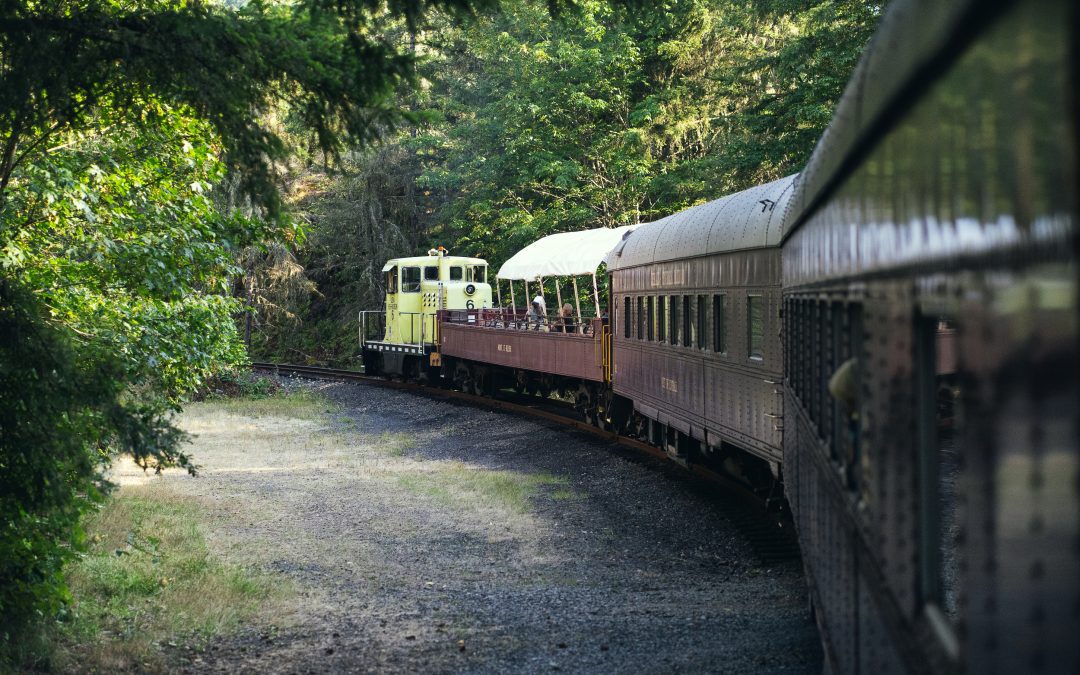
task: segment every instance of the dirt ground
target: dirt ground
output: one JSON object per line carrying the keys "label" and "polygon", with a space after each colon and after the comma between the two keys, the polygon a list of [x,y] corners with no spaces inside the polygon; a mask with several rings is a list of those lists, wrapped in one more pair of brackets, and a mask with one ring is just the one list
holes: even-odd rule
{"label": "dirt ground", "polygon": [[733,521],[730,502],[714,498],[664,470],[592,438],[506,415],[370,385],[293,383],[316,390],[328,403],[299,416],[286,410],[249,410],[218,404],[199,404],[186,411],[180,423],[194,437],[192,451],[203,470],[197,478],[176,474],[149,479],[121,473],[120,480],[149,480],[158,488],[193,496],[206,503],[209,545],[226,560],[277,575],[290,589],[288,600],[236,635],[216,639],[203,649],[178,649],[169,657],[177,670],[192,672],[635,672],[821,672],[821,655],[797,560],[770,566],[759,561]]}

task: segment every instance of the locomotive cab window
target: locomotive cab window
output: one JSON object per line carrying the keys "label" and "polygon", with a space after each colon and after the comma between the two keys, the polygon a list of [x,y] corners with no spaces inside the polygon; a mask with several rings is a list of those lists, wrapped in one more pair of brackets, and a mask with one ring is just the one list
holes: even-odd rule
{"label": "locomotive cab window", "polygon": [[477,283],[486,283],[486,266],[473,266],[468,268],[468,280]]}
{"label": "locomotive cab window", "polygon": [[406,267],[401,269],[401,291],[407,293],[420,291],[421,273],[419,267]]}
{"label": "locomotive cab window", "polygon": [[944,617],[948,626],[937,626],[943,642],[956,641],[953,632],[958,611],[960,520],[958,510],[957,479],[959,474],[958,427],[962,422],[961,395],[957,369],[956,326],[948,317],[919,315],[915,323],[915,366],[916,414],[919,454],[920,540],[920,564],[921,594],[930,617]]}
{"label": "locomotive cab window", "polygon": [[439,278],[439,270],[437,266],[424,266],[424,281],[437,281]]}
{"label": "locomotive cab window", "polygon": [[459,281],[463,280],[463,268],[459,266],[453,266],[449,268],[449,279],[453,281]]}
{"label": "locomotive cab window", "polygon": [[764,329],[763,300],[762,296],[747,296],[748,356],[751,360],[763,361],[764,353]]}
{"label": "locomotive cab window", "polygon": [[396,294],[398,289],[398,269],[396,266],[387,271],[386,276],[386,290],[387,294]]}

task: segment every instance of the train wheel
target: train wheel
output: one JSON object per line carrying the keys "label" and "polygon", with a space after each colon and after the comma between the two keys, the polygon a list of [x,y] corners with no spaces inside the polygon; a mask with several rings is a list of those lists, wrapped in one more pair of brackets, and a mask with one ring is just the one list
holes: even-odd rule
{"label": "train wheel", "polygon": [[575,407],[585,415],[587,422],[589,411],[592,407],[592,399],[590,390],[584,383],[580,383],[575,393]]}
{"label": "train wheel", "polygon": [[550,397],[553,386],[550,376],[543,375],[539,378],[538,387],[538,392],[542,398],[546,398]]}
{"label": "train wheel", "polygon": [[600,408],[597,408],[595,414],[595,420],[594,425],[600,429],[606,431],[611,431],[611,425],[606,416],[606,411]]}
{"label": "train wheel", "polygon": [[481,366],[473,365],[470,369],[471,379],[470,383],[471,387],[469,391],[474,395],[483,396],[487,394],[487,387],[489,379],[487,368]]}
{"label": "train wheel", "polygon": [[464,392],[470,391],[471,385],[471,374],[468,366],[464,363],[457,361],[454,368],[452,379],[454,388]]}
{"label": "train wheel", "polygon": [[403,363],[403,370],[402,377],[403,381],[419,382],[421,375],[420,360],[416,357],[408,356]]}
{"label": "train wheel", "polygon": [[596,426],[605,431],[610,431],[614,428],[610,414],[612,407],[612,398],[609,389],[597,396]]}
{"label": "train wheel", "polygon": [[371,350],[365,350],[363,356],[364,372],[368,375],[380,375],[382,372],[382,354]]}

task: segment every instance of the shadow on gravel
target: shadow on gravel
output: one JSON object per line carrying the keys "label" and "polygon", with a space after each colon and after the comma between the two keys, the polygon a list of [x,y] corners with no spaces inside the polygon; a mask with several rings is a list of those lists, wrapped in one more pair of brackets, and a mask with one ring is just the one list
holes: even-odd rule
{"label": "shadow on gravel", "polygon": [[304,446],[306,461],[291,471],[260,475],[265,489],[241,473],[200,489],[217,494],[246,495],[235,507],[253,509],[246,530],[223,534],[224,545],[248,552],[256,563],[294,581],[302,600],[294,614],[213,644],[193,657],[177,655],[177,667],[196,672],[554,672],[821,672],[821,656],[816,631],[808,615],[800,563],[791,551],[754,549],[756,525],[739,502],[684,480],[659,462],[634,456],[589,437],[499,413],[369,385],[309,384],[334,403],[328,427]]}

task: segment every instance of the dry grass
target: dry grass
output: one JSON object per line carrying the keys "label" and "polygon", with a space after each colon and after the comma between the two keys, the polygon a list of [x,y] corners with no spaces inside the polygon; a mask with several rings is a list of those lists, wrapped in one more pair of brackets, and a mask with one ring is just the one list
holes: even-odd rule
{"label": "dry grass", "polygon": [[[68,573],[76,603],[58,638],[53,667],[93,671],[160,670],[169,667],[165,654],[230,634],[240,626],[255,625],[271,630],[324,615],[340,602],[334,589],[344,585],[357,593],[416,583],[413,559],[399,560],[397,546],[423,545],[445,535],[446,528],[492,540],[514,540],[532,552],[543,527],[529,511],[534,497],[547,488],[555,499],[573,498],[565,479],[548,474],[498,471],[462,462],[429,460],[409,451],[446,430],[412,433],[373,431],[367,419],[332,424],[327,414],[333,407],[315,394],[249,400],[233,399],[191,404],[176,422],[193,437],[190,449],[201,468],[195,479],[178,470],[154,477],[128,462],[117,463],[112,477],[121,489],[88,524],[92,551]],[[312,579],[333,579],[332,585]]]}
{"label": "dry grass", "polygon": [[431,470],[423,472],[400,473],[397,477],[399,484],[416,493],[428,496],[445,505],[474,510],[496,509],[521,514],[528,512],[533,498],[541,486],[556,485],[565,485],[568,480],[545,473],[526,473],[479,469],[457,461],[435,462]]}
{"label": "dry grass", "polygon": [[66,620],[60,625],[54,660],[57,668],[108,671],[124,669],[158,670],[166,668],[161,649],[166,646],[199,646],[210,638],[230,631],[288,595],[288,588],[258,572],[225,562],[209,550],[204,533],[205,505],[162,484],[124,486],[86,525],[91,544],[85,557],[67,573],[74,600]]}
{"label": "dry grass", "polygon": [[317,420],[333,408],[326,400],[306,390],[301,390],[287,395],[253,398],[235,398],[216,400],[211,402],[190,404],[185,411],[183,418],[200,417],[200,411],[216,411],[220,413],[254,418],[279,417],[294,419]]}

